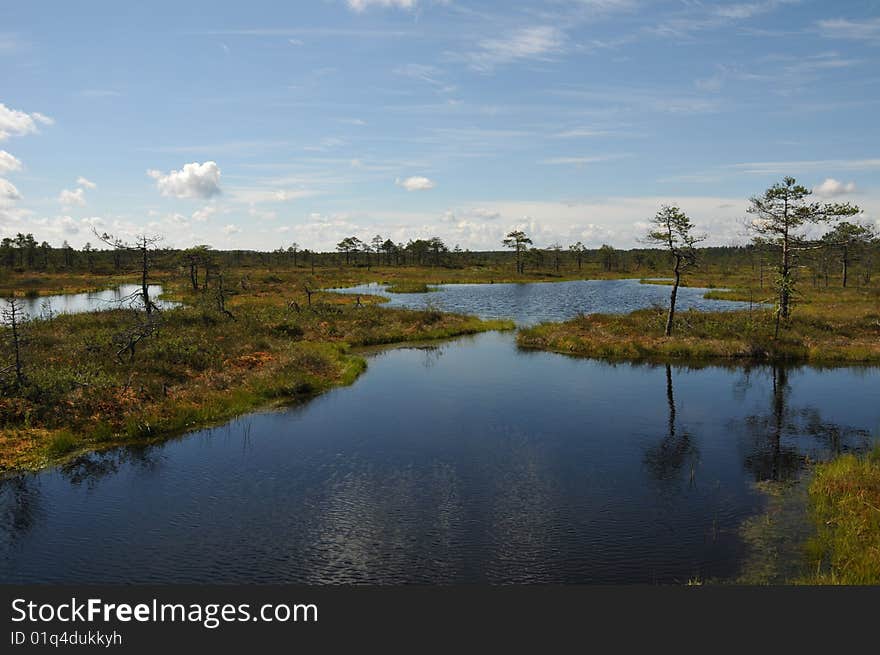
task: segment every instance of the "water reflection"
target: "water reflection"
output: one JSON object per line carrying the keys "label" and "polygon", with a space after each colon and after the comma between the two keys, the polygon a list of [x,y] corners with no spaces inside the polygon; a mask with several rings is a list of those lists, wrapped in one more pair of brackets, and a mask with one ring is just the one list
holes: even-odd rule
{"label": "water reflection", "polygon": [[103,478],[117,474],[122,466],[126,466],[130,469],[138,469],[146,473],[152,473],[156,472],[161,461],[160,448],[148,444],[147,446],[129,446],[117,448],[108,451],[87,453],[77,457],[62,465],[58,469],[59,473],[73,485],[79,485],[83,484],[93,487]]}
{"label": "water reflection", "polygon": [[764,507],[752,481],[802,475],[806,462],[865,447],[880,415],[874,396],[880,377],[878,369],[690,368],[617,365],[517,349],[510,334],[486,334],[445,344],[441,349],[403,348],[372,355],[367,374],[356,382],[298,407],[260,413],[160,445],[87,455],[55,470],[4,480],[0,486],[0,582],[245,582],[384,583],[528,582],[643,583],[736,576],[744,553],[738,526]]}
{"label": "water reflection", "polygon": [[658,445],[651,447],[645,454],[645,466],[655,480],[662,482],[673,481],[679,481],[683,470],[688,470],[689,484],[694,484],[696,473],[696,464],[699,458],[699,451],[694,438],[686,428],[677,428],[676,419],[676,408],[671,365],[665,364],[666,396],[668,408],[668,417],[666,434]]}
{"label": "water reflection", "polygon": [[[335,290],[340,293],[360,295],[371,294],[387,295],[390,307],[424,309],[430,306],[446,311],[475,315],[485,318],[510,318],[520,325],[529,325],[544,321],[558,321],[570,319],[581,313],[623,313],[655,305],[668,306],[668,287],[655,284],[642,284],[637,280],[625,279],[621,280],[586,280],[540,283],[458,284],[440,285],[432,292],[398,294],[385,292],[386,285],[370,284]],[[708,300],[703,297],[707,289],[683,286],[679,289],[678,308],[683,311],[689,309],[722,311],[747,308],[749,303],[732,301]]]}
{"label": "water reflection", "polygon": [[790,399],[792,390],[789,378],[794,369],[776,365],[765,369],[770,378],[769,411],[750,415],[741,424],[747,439],[747,450],[744,459],[744,467],[753,474],[755,482],[789,482],[797,479],[811,459],[822,459],[848,451],[863,451],[871,445],[871,430],[824,420],[816,405],[792,406]]}
{"label": "water reflection", "polygon": [[40,518],[41,512],[41,498],[38,480],[35,476],[26,475],[9,478],[0,479],[0,522],[0,547],[5,551],[10,550],[17,539],[26,534]]}
{"label": "water reflection", "polygon": [[[123,284],[115,288],[83,293],[54,295],[32,298],[19,298],[28,317],[50,319],[56,315],[101,311],[119,308],[131,308],[140,309],[143,305],[140,286],[135,284]],[[151,297],[161,309],[177,306],[177,302],[156,300],[163,293],[162,285],[149,285],[148,290]],[[6,301],[0,298],[0,311],[7,305]]]}

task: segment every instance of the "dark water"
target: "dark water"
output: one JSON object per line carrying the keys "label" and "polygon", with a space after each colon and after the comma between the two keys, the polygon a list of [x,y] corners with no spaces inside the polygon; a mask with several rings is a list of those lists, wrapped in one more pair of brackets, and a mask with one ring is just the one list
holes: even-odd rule
{"label": "dark water", "polygon": [[[143,307],[143,301],[140,295],[140,286],[135,284],[124,284],[115,288],[91,292],[72,294],[64,294],[20,299],[26,314],[31,318],[47,318],[59,314],[67,314],[88,312],[130,307],[139,308]],[[158,300],[158,296],[162,293],[162,287],[158,285],[149,285],[148,290],[152,299],[161,308],[172,307],[177,303]],[[6,300],[0,299],[0,311],[7,306]]]}
{"label": "dark water", "polygon": [[[546,321],[562,321],[582,313],[613,312],[624,313],[654,305],[668,306],[670,289],[668,285],[646,284],[630,280],[590,280],[544,283],[454,284],[437,286],[435,291],[418,294],[395,294],[385,292],[385,285],[369,284],[334,290],[341,293],[366,295],[371,294],[384,295],[389,298],[389,306],[421,309],[432,306],[444,311],[475,315],[485,318],[511,318],[519,325],[528,325]],[[692,309],[720,311],[747,308],[749,303],[711,300],[702,297],[708,289],[681,287],[678,294],[677,309],[682,310]]]}
{"label": "dark water", "polygon": [[798,478],[807,463],[839,451],[866,448],[878,427],[878,369],[692,369],[617,365],[517,349],[510,334],[491,333],[431,347],[389,350],[371,356],[368,372],[351,387],[336,390],[299,407],[256,414],[158,446],[85,456],[63,468],[2,481],[0,506],[0,582],[306,582],[681,583],[693,578],[729,578],[737,575],[745,554],[738,532],[742,520],[762,509],[762,497],[752,488],[756,480]]}

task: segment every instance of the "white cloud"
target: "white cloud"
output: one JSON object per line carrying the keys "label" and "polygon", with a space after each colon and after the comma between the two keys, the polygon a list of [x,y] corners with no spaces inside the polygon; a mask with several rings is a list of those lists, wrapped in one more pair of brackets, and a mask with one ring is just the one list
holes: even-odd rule
{"label": "white cloud", "polygon": [[62,190],[58,199],[61,204],[66,207],[75,206],[85,206],[86,202],[83,188],[78,188],[72,191],[67,189]]}
{"label": "white cloud", "polygon": [[13,201],[19,200],[21,196],[16,187],[6,179],[0,178],[0,206],[7,206],[11,205]]}
{"label": "white cloud", "polygon": [[372,7],[391,8],[398,8],[408,10],[414,9],[417,4],[417,0],[347,0],[347,4],[352,11],[362,12]]}
{"label": "white cloud", "polygon": [[817,195],[824,197],[833,197],[856,192],[856,186],[854,182],[844,183],[832,178],[827,178],[819,185],[813,188],[813,192]]}
{"label": "white cloud", "polygon": [[193,212],[192,216],[192,220],[196,222],[204,222],[208,220],[211,216],[218,212],[217,208],[211,205],[208,205],[204,207]]}
{"label": "white cloud", "polygon": [[464,55],[473,69],[487,73],[498,66],[524,59],[545,59],[550,55],[561,50],[564,42],[564,34],[557,28],[553,26],[535,26],[518,29],[504,37],[486,39],[480,42],[478,50]]}
{"label": "white cloud", "polygon": [[[234,202],[250,204],[288,202],[320,195],[323,192],[313,189],[289,189],[258,186],[232,187],[227,190],[227,197]],[[284,183],[284,180],[269,180],[275,184]]]}
{"label": "white cloud", "polygon": [[821,34],[826,37],[854,40],[880,41],[880,17],[875,18],[863,19],[857,21],[846,19],[831,19],[818,21],[817,25]]}
{"label": "white cloud", "polygon": [[80,227],[72,217],[65,215],[57,218],[56,221],[57,226],[66,234],[75,234],[79,233]]}
{"label": "white cloud", "polygon": [[241,228],[234,224],[228,224],[222,228],[222,232],[227,236],[241,233]]}
{"label": "white cloud", "polygon": [[272,199],[281,202],[296,200],[315,195],[315,191],[305,190],[278,190],[272,193]]}
{"label": "white cloud", "polygon": [[588,128],[576,128],[564,131],[563,131],[553,135],[558,138],[585,138],[605,136],[610,135],[611,132],[604,130],[599,130]]}
{"label": "white cloud", "polygon": [[209,198],[220,193],[219,182],[221,172],[215,161],[208,161],[203,163],[196,162],[185,164],[181,170],[173,170],[167,174],[157,170],[148,170],[146,174],[156,180],[157,187],[162,195],[180,198]]}
{"label": "white cloud", "polygon": [[435,184],[433,181],[426,177],[420,176],[412,176],[402,180],[398,178],[394,183],[404,188],[408,191],[419,191],[428,190],[434,188]]}
{"label": "white cloud", "polygon": [[588,164],[604,162],[623,157],[623,155],[601,155],[599,156],[584,156],[562,157],[547,158],[538,162],[539,164],[548,165],[573,165],[580,166]]}
{"label": "white cloud", "polygon": [[88,189],[94,189],[98,186],[93,182],[82,176],[78,177],[76,182],[78,186]]}
{"label": "white cloud", "polygon": [[880,168],[880,159],[857,159],[853,160],[813,160],[741,163],[732,165],[730,168],[738,169],[748,174],[795,174],[800,171],[821,169],[854,170],[866,170]]}
{"label": "white cloud", "polygon": [[22,166],[22,162],[10,153],[4,150],[0,150],[0,173],[6,173],[21,170]]}
{"label": "white cloud", "polygon": [[54,121],[50,118],[37,112],[29,113],[9,108],[4,104],[0,102],[0,142],[11,136],[21,136],[38,132],[38,124],[51,125]]}

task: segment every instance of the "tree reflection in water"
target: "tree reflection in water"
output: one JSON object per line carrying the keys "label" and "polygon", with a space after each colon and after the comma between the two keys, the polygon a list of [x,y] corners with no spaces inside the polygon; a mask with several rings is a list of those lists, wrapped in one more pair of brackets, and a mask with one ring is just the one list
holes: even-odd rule
{"label": "tree reflection in water", "polygon": [[5,550],[14,543],[16,539],[30,530],[40,518],[42,497],[38,477],[33,474],[0,479],[0,543]]}
{"label": "tree reflection in water", "polygon": [[645,466],[655,480],[662,482],[679,480],[683,469],[688,465],[690,483],[694,483],[696,463],[699,457],[699,452],[695,440],[690,432],[677,426],[676,415],[676,408],[671,365],[666,364],[665,368],[666,378],[666,393],[668,409],[668,417],[666,433],[661,442],[647,451],[644,458]]}
{"label": "tree reflection in water", "polygon": [[115,474],[126,464],[143,471],[155,471],[161,462],[160,449],[153,445],[115,448],[109,451],[87,453],[75,458],[64,464],[59,468],[59,472],[72,484],[77,485],[83,484],[92,487],[105,477]]}
{"label": "tree reflection in water", "polygon": [[[797,408],[790,405],[791,386],[789,380],[790,369],[784,366],[772,366],[770,370],[771,380],[771,400],[769,413],[748,416],[744,423],[746,433],[747,451],[744,458],[745,469],[752,473],[756,482],[787,482],[797,480],[801,472],[812,459],[824,459],[843,452],[864,450],[870,445],[870,433],[865,430],[824,421],[818,409],[811,407]],[[746,370],[745,377],[750,375]]]}

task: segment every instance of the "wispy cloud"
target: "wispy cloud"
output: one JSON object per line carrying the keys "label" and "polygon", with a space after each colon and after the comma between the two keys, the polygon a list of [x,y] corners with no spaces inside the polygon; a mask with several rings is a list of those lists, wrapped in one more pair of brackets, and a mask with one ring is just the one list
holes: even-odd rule
{"label": "wispy cloud", "polygon": [[424,82],[443,92],[450,92],[455,91],[456,87],[444,80],[444,72],[436,66],[411,63],[396,67],[394,71],[395,74]]}
{"label": "wispy cloud", "polygon": [[656,25],[646,28],[645,32],[665,37],[686,38],[703,31],[721,29],[735,23],[749,20],[757,16],[771,12],[787,5],[797,4],[800,0],[762,0],[754,2],[719,5],[699,3],[684,3],[685,9],[677,15],[659,21]]}
{"label": "wispy cloud", "polygon": [[190,33],[209,36],[243,36],[266,37],[286,37],[291,38],[304,37],[327,38],[375,38],[380,39],[404,37],[417,37],[422,35],[420,31],[412,30],[365,29],[351,28],[304,27],[297,27],[293,28],[254,28],[215,30],[209,30]]}
{"label": "wispy cloud", "polygon": [[579,156],[566,156],[549,158],[541,160],[537,163],[544,165],[574,165],[578,166],[609,161],[623,158],[628,155],[619,155]]}
{"label": "wispy cloud", "polygon": [[546,60],[561,51],[565,42],[565,34],[556,26],[545,25],[517,29],[501,37],[485,39],[479,42],[476,50],[463,54],[472,69],[482,72],[490,72],[498,66],[529,59]]}
{"label": "wispy cloud", "polygon": [[880,159],[854,159],[844,160],[839,159],[835,160],[812,160],[790,161],[737,163],[729,167],[745,173],[754,174],[789,174],[801,171],[832,170],[867,170],[880,169]]}
{"label": "wispy cloud", "polygon": [[842,19],[844,18],[821,20],[816,23],[820,33],[823,37],[850,40],[855,40],[880,42],[880,17],[856,20]]}
{"label": "wispy cloud", "polygon": [[554,137],[567,139],[586,138],[607,136],[613,134],[611,131],[602,129],[584,128],[575,128],[563,131],[554,134]]}
{"label": "wispy cloud", "polygon": [[346,0],[348,7],[356,12],[363,12],[370,8],[395,8],[407,10],[413,10],[417,5],[417,0]]}

